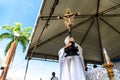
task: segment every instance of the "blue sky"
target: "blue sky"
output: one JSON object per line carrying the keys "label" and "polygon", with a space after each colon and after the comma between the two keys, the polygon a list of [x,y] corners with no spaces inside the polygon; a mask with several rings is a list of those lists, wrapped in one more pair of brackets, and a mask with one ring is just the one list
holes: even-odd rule
{"label": "blue sky", "polygon": [[[15,21],[22,23],[23,27],[24,28],[28,26],[34,27],[34,25],[36,21],[38,13],[40,9],[41,3],[42,5],[42,0],[0,0],[0,26],[8,24],[11,25],[13,25]],[[54,62],[49,62],[37,60],[31,60],[29,65],[28,72],[26,79],[27,80],[40,80],[41,77],[42,79],[43,80],[49,80],[51,76],[51,72],[53,71],[58,72],[58,63]],[[14,80],[23,80],[26,66],[26,62],[27,63],[25,59],[25,54],[27,54],[22,52],[22,48],[19,44],[16,51],[16,53],[15,58],[9,70],[8,77],[13,79]],[[10,40],[4,39],[6,40],[0,41],[0,57],[4,59],[4,55],[3,57],[5,47],[9,41]],[[6,31],[0,30],[0,34],[4,32]],[[57,74],[58,76],[58,73]]]}
{"label": "blue sky", "polygon": [[34,21],[35,23],[36,17],[37,15],[41,4],[41,0],[8,0],[10,1],[6,0],[0,0],[0,12],[1,10],[0,15],[0,25],[11,24],[13,24],[14,21],[18,21],[24,24],[24,26],[29,26],[27,25],[34,26]]}

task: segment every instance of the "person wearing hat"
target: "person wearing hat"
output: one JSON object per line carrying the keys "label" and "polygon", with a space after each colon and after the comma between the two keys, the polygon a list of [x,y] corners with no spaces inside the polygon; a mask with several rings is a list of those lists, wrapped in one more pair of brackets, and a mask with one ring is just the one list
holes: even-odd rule
{"label": "person wearing hat", "polygon": [[59,80],[86,80],[85,74],[84,59],[83,61],[82,48],[76,43],[75,42],[73,37],[66,36],[68,37],[66,37],[64,43],[65,41],[65,46],[59,50],[58,54],[59,56],[60,71],[60,75]]}

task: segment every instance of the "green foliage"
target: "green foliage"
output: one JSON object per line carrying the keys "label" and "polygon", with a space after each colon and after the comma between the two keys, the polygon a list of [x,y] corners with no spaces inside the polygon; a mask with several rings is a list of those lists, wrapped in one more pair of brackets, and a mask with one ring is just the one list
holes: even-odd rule
{"label": "green foliage", "polygon": [[24,37],[20,37],[18,42],[20,42],[20,44],[21,44],[23,48],[23,53],[26,49],[26,46],[29,41],[27,38],[28,37],[26,37],[22,36]]}
{"label": "green foliage", "polygon": [[1,25],[1,29],[6,30],[6,32],[2,34],[0,34],[0,40],[7,39],[11,39],[11,40],[7,45],[5,51],[5,55],[9,49],[12,42],[15,41],[16,41],[21,44],[23,48],[23,53],[26,49],[26,47],[28,43],[31,36],[32,28],[31,27],[27,27],[24,29],[22,29],[22,24],[18,22],[15,22],[13,26],[8,25],[2,26]]}
{"label": "green foliage", "polygon": [[7,45],[4,51],[5,52],[5,56],[8,51],[11,45],[11,43],[15,40],[11,40]]}
{"label": "green foliage", "polygon": [[13,27],[9,25],[5,25],[7,26],[1,26],[1,29],[8,30],[6,31],[12,32],[14,27]]}
{"label": "green foliage", "polygon": [[12,35],[8,33],[4,33],[0,35],[0,40],[2,40],[6,38],[7,39],[8,38],[12,38]]}

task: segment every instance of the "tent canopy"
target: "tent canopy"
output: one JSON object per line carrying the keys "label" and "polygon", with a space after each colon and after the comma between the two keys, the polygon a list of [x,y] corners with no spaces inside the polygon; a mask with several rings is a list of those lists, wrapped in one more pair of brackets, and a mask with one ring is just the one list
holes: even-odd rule
{"label": "tent canopy", "polygon": [[72,34],[76,42],[82,47],[83,51],[84,60],[87,62],[92,62],[101,63],[105,60],[103,60],[103,55],[102,48],[107,48],[108,56],[109,54],[110,59],[113,59],[120,58],[120,0],[75,0],[77,1],[73,0],[44,0],[43,4],[38,17],[30,44],[29,45],[26,57],[29,58],[45,59],[49,59],[58,60],[58,52],[64,45],[64,40],[65,38],[68,34],[67,29],[64,23],[64,20],[62,19],[57,19],[58,16],[62,16],[65,14],[65,10],[68,8],[70,8],[71,12],[74,13],[80,12],[80,15],[76,16],[75,15],[74,23],[72,27]]}

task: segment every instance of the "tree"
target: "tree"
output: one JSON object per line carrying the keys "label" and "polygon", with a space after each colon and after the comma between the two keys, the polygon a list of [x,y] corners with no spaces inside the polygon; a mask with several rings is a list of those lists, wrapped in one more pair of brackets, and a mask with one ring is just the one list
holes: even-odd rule
{"label": "tree", "polygon": [[23,48],[23,53],[26,49],[26,47],[29,42],[29,41],[31,34],[32,28],[31,27],[27,27],[24,29],[22,29],[22,24],[17,22],[15,22],[13,26],[8,25],[4,26],[1,26],[2,29],[6,30],[6,32],[0,35],[0,40],[6,39],[10,39],[11,40],[7,45],[5,49],[5,56],[8,51],[8,53],[7,57],[8,57],[6,60],[5,64],[7,65],[3,70],[2,74],[0,78],[0,80],[5,80],[8,70],[9,66],[11,62],[12,58],[14,58],[14,54],[18,43],[20,43],[21,44]]}

